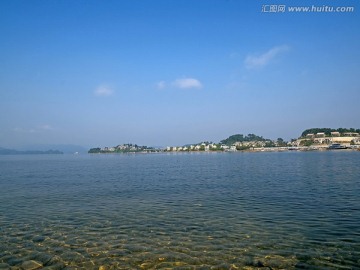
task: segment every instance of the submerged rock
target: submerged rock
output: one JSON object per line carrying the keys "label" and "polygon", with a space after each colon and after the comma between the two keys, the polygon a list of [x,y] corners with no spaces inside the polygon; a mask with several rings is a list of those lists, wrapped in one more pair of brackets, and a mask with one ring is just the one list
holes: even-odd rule
{"label": "submerged rock", "polygon": [[6,256],[2,258],[1,258],[3,262],[4,262],[10,265],[11,266],[15,266],[20,264],[24,261],[23,260],[13,256]]}
{"label": "submerged rock", "polygon": [[38,262],[42,264],[43,265],[48,265],[48,264],[52,259],[53,257],[54,256],[46,253],[37,252],[39,253],[33,253],[26,258],[29,260],[33,260]]}
{"label": "submerged rock", "polygon": [[65,264],[61,263],[57,263],[59,264],[50,265],[52,266],[47,266],[43,268],[40,269],[42,270],[61,270],[65,268],[66,267]]}
{"label": "submerged rock", "polygon": [[264,265],[262,261],[258,260],[258,261],[254,263],[254,266],[260,267],[264,267]]}
{"label": "submerged rock", "polygon": [[37,243],[42,242],[47,238],[44,236],[39,235],[34,237],[33,237],[32,241]]}
{"label": "submerged rock", "polygon": [[43,265],[42,264],[38,262],[33,260],[28,260],[30,261],[26,261],[21,264],[21,268],[25,270],[33,270],[38,269],[43,267]]}
{"label": "submerged rock", "polygon": [[9,265],[5,263],[0,263],[0,270],[6,270],[10,269],[10,265]]}
{"label": "submerged rock", "polygon": [[270,266],[274,268],[285,269],[289,269],[294,268],[297,262],[296,258],[294,257],[285,257],[277,255],[269,255],[264,257],[264,263],[266,266]]}

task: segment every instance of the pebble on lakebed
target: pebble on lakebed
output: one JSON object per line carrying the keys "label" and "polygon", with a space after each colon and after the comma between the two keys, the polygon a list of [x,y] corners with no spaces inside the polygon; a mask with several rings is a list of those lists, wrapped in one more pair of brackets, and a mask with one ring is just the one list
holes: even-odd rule
{"label": "pebble on lakebed", "polygon": [[21,268],[25,270],[33,270],[38,269],[44,266],[42,264],[38,262],[33,260],[28,260],[30,261],[26,261],[21,264]]}

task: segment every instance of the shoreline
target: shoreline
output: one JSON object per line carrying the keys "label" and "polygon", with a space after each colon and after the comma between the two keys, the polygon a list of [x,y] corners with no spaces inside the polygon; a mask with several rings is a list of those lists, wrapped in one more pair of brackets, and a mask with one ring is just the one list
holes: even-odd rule
{"label": "shoreline", "polygon": [[152,151],[122,152],[113,152],[91,153],[86,153],[91,155],[104,154],[111,154],[115,155],[120,154],[162,154],[195,153],[212,153],[216,154],[221,153],[241,153],[276,152],[315,152],[313,151],[323,152],[327,151],[334,152],[340,152],[338,151],[344,152],[360,151],[360,147],[350,147],[346,149],[330,149],[327,147],[317,147],[311,146],[313,147],[283,147],[261,148],[257,148],[242,150],[234,150],[216,151],[218,150],[212,151],[191,151],[193,150],[185,151],[165,151],[167,150]]}

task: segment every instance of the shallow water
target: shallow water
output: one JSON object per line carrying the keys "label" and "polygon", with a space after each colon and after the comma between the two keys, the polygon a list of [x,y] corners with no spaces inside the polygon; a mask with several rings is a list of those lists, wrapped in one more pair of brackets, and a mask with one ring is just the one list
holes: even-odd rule
{"label": "shallow water", "polygon": [[333,151],[329,152],[244,153],[153,154],[13,156],[0,156],[0,269],[30,269],[34,267],[51,269],[360,269],[360,152]]}

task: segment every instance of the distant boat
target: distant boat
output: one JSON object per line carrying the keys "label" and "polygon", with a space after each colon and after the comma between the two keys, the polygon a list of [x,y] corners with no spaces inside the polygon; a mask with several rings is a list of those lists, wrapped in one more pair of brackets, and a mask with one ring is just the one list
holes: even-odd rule
{"label": "distant boat", "polygon": [[338,143],[333,143],[335,144],[331,144],[328,148],[330,150],[336,150],[347,149],[348,147],[344,145],[342,145]]}

